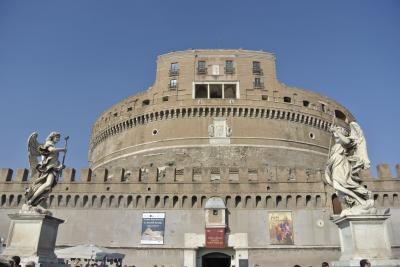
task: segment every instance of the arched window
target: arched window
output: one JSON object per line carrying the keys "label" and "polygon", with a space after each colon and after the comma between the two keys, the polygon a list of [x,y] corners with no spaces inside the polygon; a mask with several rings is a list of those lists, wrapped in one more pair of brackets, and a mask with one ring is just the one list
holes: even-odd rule
{"label": "arched window", "polygon": [[150,104],[150,100],[146,99],[142,101],[142,106],[148,106]]}
{"label": "arched window", "polygon": [[339,110],[335,110],[335,117],[339,119],[344,121],[346,120],[346,116],[343,112]]}

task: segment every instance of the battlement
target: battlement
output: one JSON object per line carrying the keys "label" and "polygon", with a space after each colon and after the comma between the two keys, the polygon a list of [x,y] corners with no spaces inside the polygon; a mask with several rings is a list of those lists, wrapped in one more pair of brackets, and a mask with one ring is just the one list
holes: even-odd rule
{"label": "battlement", "polygon": [[[141,168],[134,168],[129,170],[118,167],[110,169],[103,168],[99,168],[94,171],[89,168],[82,168],[78,175],[76,169],[67,167],[59,181],[65,184],[70,183],[176,183],[211,183],[226,182],[231,183],[266,182],[320,182],[323,174],[323,170],[319,170],[296,168],[291,168],[280,166],[267,166],[251,168],[235,167],[192,167],[177,168],[174,166],[145,166]],[[377,177],[372,176],[370,169],[362,172],[362,178],[366,181],[372,182],[386,180],[400,179],[400,164],[396,164],[396,174],[393,175],[389,164],[377,164]],[[26,183],[29,179],[29,170],[22,168],[14,170],[7,168],[2,168],[0,171],[0,184],[8,183]]]}
{"label": "battlement", "polygon": [[[86,168],[80,170],[79,175],[74,168],[66,168],[57,186],[53,189],[46,204],[51,208],[103,208],[107,209],[122,208],[157,209],[163,208],[174,209],[196,209],[203,208],[207,199],[213,196],[218,195],[224,199],[228,208],[261,208],[278,209],[331,208],[335,194],[334,190],[323,183],[323,170],[292,168],[277,166],[265,166],[256,168],[232,167],[187,167],[179,169],[174,166],[147,166],[140,168],[134,168],[129,170],[121,168],[108,169],[100,168],[93,170]],[[400,207],[398,193],[400,189],[400,164],[396,165],[397,177],[393,177],[388,164],[377,165],[378,177],[373,177],[369,171],[363,173],[363,186],[371,190],[377,207]],[[22,205],[24,188],[29,184],[28,177],[29,173],[27,169],[18,169],[14,171],[6,168],[0,170],[0,208],[15,208]]]}

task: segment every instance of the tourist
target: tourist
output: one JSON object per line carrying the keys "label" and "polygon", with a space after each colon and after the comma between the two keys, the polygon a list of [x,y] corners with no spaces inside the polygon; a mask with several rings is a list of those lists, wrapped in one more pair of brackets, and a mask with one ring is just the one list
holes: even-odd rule
{"label": "tourist", "polygon": [[366,259],[362,259],[360,262],[360,267],[371,267],[371,263]]}
{"label": "tourist", "polygon": [[18,256],[14,256],[11,258],[10,265],[11,263],[11,267],[17,267],[21,265],[19,265],[20,263],[20,257]]}

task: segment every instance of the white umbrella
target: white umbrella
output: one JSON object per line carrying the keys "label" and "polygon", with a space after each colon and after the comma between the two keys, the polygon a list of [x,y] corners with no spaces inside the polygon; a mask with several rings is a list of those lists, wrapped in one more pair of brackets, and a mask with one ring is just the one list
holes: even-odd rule
{"label": "white umbrella", "polygon": [[86,245],[80,245],[63,249],[56,250],[55,253],[57,258],[68,259],[76,258],[83,259],[89,259],[97,261],[101,261],[105,259],[110,260],[118,259],[122,260],[125,255],[106,248],[100,247],[90,244],[89,245],[85,244]]}

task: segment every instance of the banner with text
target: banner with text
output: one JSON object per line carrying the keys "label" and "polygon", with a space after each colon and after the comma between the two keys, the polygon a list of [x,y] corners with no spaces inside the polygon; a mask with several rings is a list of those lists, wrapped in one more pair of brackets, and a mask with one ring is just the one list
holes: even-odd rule
{"label": "banner with text", "polygon": [[225,228],[206,228],[205,232],[206,240],[206,248],[225,248]]}
{"label": "banner with text", "polygon": [[142,218],[142,225],[141,244],[164,244],[165,219],[165,213],[143,213]]}

